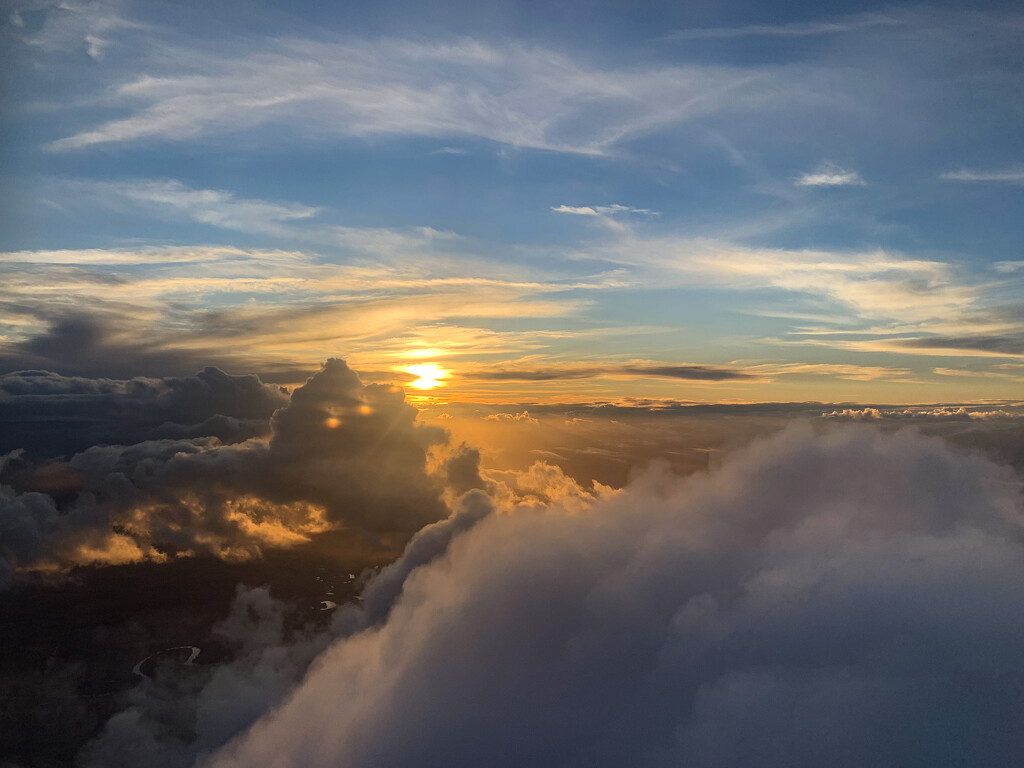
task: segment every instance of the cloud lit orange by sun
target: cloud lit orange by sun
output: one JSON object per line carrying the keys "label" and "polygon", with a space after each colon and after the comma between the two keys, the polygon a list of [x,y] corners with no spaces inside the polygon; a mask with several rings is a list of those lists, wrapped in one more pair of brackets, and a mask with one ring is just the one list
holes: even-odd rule
{"label": "cloud lit orange by sun", "polygon": [[425,363],[406,367],[404,371],[420,377],[410,383],[410,386],[416,389],[425,390],[433,389],[439,387],[444,386],[444,382],[449,376],[451,372],[433,363]]}

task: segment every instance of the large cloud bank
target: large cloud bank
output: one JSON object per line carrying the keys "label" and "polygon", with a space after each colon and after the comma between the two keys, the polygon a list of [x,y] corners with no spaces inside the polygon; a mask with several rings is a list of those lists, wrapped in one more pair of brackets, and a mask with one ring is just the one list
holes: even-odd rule
{"label": "large cloud bank", "polygon": [[[417,410],[405,402],[401,389],[363,384],[343,360],[334,359],[281,404],[269,422],[270,439],[255,438],[227,444],[214,436],[146,440],[129,445],[94,445],[61,462],[29,462],[17,451],[0,458],[0,521],[0,586],[19,568],[63,568],[76,564],[121,562],[205,553],[232,559],[258,556],[265,546],[293,546],[320,532],[345,526],[371,535],[410,534],[448,513],[442,498],[443,484],[427,472],[427,449],[448,440],[444,430],[417,423]],[[263,387],[255,377],[232,377],[210,370],[166,388],[165,411],[187,413],[185,401],[209,410],[228,400],[240,414],[257,412],[281,397]],[[83,383],[52,376],[23,376],[25,390],[58,389],[59,403],[66,403],[66,389]],[[251,411],[234,394],[246,394],[256,403]],[[101,399],[124,393],[100,391]],[[154,400],[146,389],[141,399]]]}
{"label": "large cloud bank", "polygon": [[267,385],[254,375],[230,375],[212,366],[192,376],[156,379],[139,377],[126,380],[69,376],[39,369],[0,374],[0,454],[23,448],[33,458],[50,458],[70,455],[97,444],[132,444],[150,439],[206,437],[213,436],[226,443],[269,434],[269,420],[274,411],[289,404],[287,395],[279,388]]}
{"label": "large cloud bank", "polygon": [[[743,449],[710,473],[683,478],[652,470],[621,493],[597,500],[588,511],[558,502],[467,516],[420,536],[376,588],[388,598],[358,621],[347,608],[351,634],[330,644],[292,693],[244,734],[199,762],[209,768],[241,766],[647,766],[1010,766],[1024,760],[1024,661],[1024,522],[1020,478],[1011,471],[908,430],[886,435],[873,428],[849,425],[820,432],[798,425]],[[109,731],[102,741],[112,755],[117,741]]]}

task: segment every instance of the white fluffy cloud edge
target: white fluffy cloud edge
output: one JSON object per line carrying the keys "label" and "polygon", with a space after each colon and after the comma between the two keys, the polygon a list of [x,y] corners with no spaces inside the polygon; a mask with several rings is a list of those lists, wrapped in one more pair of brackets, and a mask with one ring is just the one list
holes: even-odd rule
{"label": "white fluffy cloud edge", "polygon": [[729,455],[716,469],[682,478],[655,466],[618,493],[517,507],[474,489],[460,499],[451,518],[425,527],[365,591],[362,604],[341,607],[328,632],[285,635],[278,605],[264,589],[242,591],[221,633],[238,641],[239,657],[176,692],[147,681],[78,758],[81,766],[374,766],[852,766],[1018,766],[1024,754],[1024,513],[1021,478],[1012,470],[910,429],[887,433],[868,425],[798,423]]}

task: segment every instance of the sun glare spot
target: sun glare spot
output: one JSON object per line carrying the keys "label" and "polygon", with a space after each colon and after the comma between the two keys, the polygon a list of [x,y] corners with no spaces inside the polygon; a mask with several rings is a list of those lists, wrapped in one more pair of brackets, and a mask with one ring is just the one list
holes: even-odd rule
{"label": "sun glare spot", "polygon": [[420,364],[407,367],[405,371],[420,377],[409,384],[414,388],[425,390],[443,386],[443,380],[447,378],[449,372],[435,364]]}
{"label": "sun glare spot", "polygon": [[341,422],[340,418],[332,417],[328,417],[324,422],[325,426],[331,429],[335,429],[340,426]]}

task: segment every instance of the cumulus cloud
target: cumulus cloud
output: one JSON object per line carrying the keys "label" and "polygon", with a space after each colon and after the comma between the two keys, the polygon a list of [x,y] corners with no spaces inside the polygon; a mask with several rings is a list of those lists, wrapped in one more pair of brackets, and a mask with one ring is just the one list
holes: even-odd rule
{"label": "cumulus cloud", "polygon": [[[93,562],[109,563],[207,553],[235,560],[258,556],[264,547],[291,546],[308,540],[309,536],[342,526],[375,534],[410,534],[448,513],[442,498],[443,483],[427,474],[426,450],[448,439],[444,429],[417,424],[417,410],[405,402],[401,389],[378,385],[364,385],[343,360],[331,359],[271,417],[271,437],[226,445],[215,438],[149,440],[130,445],[96,445],[74,455],[67,462],[34,464],[15,454],[4,463],[3,477],[15,477],[25,492],[1,485],[0,554],[8,572],[18,568],[59,568]],[[200,384],[225,376],[208,370]],[[176,382],[178,396],[196,382]],[[50,486],[61,488],[61,496],[38,492]],[[259,388],[258,379],[245,382]]]}
{"label": "cumulus cloud", "polygon": [[925,407],[917,407],[898,409],[882,409],[871,407],[837,410],[822,413],[822,417],[835,420],[861,421],[901,420],[936,421],[984,421],[1017,419],[1024,418],[1024,413],[1017,410],[1011,411],[999,408],[972,408],[965,406],[940,406],[931,408]]}
{"label": "cumulus cloud", "polygon": [[517,413],[496,413],[487,415],[485,419],[489,421],[512,423],[520,423],[539,424],[538,420],[530,415],[527,410]]}
{"label": "cumulus cloud", "polygon": [[300,685],[243,735],[199,761],[204,766],[260,765],[271,755],[278,766],[549,765],[855,766],[867,764],[931,765],[955,753],[972,765],[1013,765],[1024,753],[1024,731],[1019,724],[1021,612],[1024,528],[1020,478],[979,456],[956,452],[941,441],[905,431],[887,435],[863,426],[834,428],[821,433],[801,424],[738,452],[712,472],[683,479],[653,470],[620,494],[572,510],[560,501],[492,514],[477,490],[478,512],[422,535],[378,588],[388,596],[375,624],[346,610],[348,626],[313,663]]}

